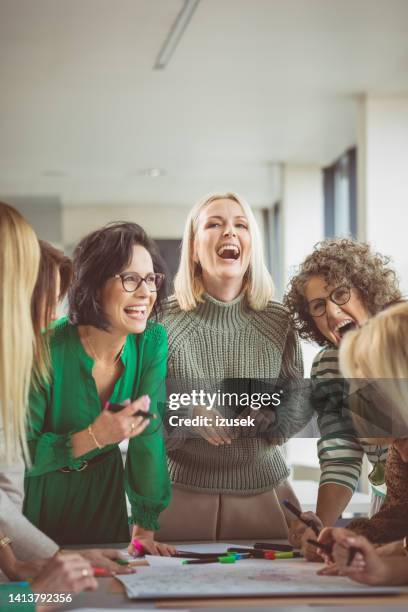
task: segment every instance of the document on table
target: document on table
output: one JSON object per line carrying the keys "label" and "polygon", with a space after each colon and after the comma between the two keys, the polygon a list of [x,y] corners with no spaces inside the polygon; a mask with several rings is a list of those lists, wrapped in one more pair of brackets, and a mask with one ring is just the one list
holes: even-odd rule
{"label": "document on table", "polygon": [[129,598],[158,599],[210,597],[274,596],[307,595],[374,595],[403,592],[408,593],[408,588],[390,587],[374,587],[363,585],[342,577],[316,576],[317,564],[308,564],[303,561],[291,560],[266,561],[262,560],[244,560],[232,565],[185,565],[169,567],[140,567],[135,574],[116,576],[124,585]]}

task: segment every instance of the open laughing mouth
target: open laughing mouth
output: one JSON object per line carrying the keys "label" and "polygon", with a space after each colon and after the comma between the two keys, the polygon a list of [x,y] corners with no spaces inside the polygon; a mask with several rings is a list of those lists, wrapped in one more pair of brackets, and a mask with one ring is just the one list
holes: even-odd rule
{"label": "open laughing mouth", "polygon": [[129,306],[124,309],[124,310],[128,317],[129,317],[135,320],[143,320],[146,318],[147,314],[147,307],[145,306]]}
{"label": "open laughing mouth", "polygon": [[221,258],[225,260],[230,260],[234,261],[238,259],[240,256],[240,250],[238,246],[233,244],[226,244],[222,246],[217,250],[217,255]]}
{"label": "open laughing mouth", "polygon": [[335,332],[341,337],[339,338],[343,338],[346,333],[351,330],[356,329],[357,326],[355,321],[351,319],[346,319],[340,323],[334,328],[334,332]]}

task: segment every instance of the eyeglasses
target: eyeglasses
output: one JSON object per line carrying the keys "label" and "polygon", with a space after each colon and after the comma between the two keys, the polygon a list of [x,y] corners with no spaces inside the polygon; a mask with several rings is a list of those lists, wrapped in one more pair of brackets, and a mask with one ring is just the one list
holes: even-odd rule
{"label": "eyeglasses", "polygon": [[340,306],[346,304],[350,299],[351,295],[351,291],[349,287],[345,286],[341,286],[336,288],[331,292],[327,298],[317,298],[312,300],[307,303],[308,313],[314,318],[322,316],[326,313],[326,304],[328,299],[335,304]]}
{"label": "eyeglasses", "polygon": [[121,280],[124,291],[129,292],[134,292],[140,287],[142,282],[146,282],[145,283],[148,289],[152,292],[157,292],[162,285],[165,278],[165,275],[161,273],[151,273],[143,277],[135,272],[127,273],[116,274],[113,278],[120,278]]}

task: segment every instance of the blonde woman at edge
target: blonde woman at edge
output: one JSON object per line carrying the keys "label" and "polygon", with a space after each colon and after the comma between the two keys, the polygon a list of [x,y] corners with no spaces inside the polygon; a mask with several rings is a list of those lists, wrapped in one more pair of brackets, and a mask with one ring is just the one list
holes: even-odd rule
{"label": "blonde woman at edge", "polygon": [[[214,381],[237,378],[250,379],[302,378],[303,374],[302,358],[297,340],[283,305],[273,301],[273,283],[264,262],[260,233],[252,210],[242,198],[233,193],[210,195],[196,204],[188,216],[183,237],[180,266],[175,279],[175,295],[169,298],[164,308],[163,322],[168,332],[169,348],[168,377],[181,383],[192,379]],[[173,500],[161,516],[160,540],[216,540],[270,538],[286,538],[291,518],[285,514],[280,502],[287,498],[299,504],[287,480],[289,472],[276,441],[260,435],[241,436],[233,429],[211,426],[197,428],[197,437],[171,435],[168,444],[169,467],[173,485]],[[207,404],[192,408],[192,416],[215,416],[217,410],[207,411]]]}
{"label": "blonde woman at edge", "polygon": [[[332,560],[326,559],[328,565],[321,573],[346,575],[358,582],[374,585],[408,585],[408,530],[407,526],[408,478],[408,392],[407,388],[408,370],[408,355],[406,338],[408,330],[408,303],[404,302],[392,306],[374,317],[364,327],[348,333],[340,349],[340,366],[343,374],[349,378],[362,378],[376,381],[376,385],[383,401],[384,413],[392,414],[393,436],[386,439],[391,445],[388,454],[386,468],[386,481],[389,486],[386,499],[379,512],[370,519],[358,519],[352,522],[349,529],[327,528],[320,533],[319,542],[334,544]],[[358,418],[357,413],[356,426],[364,435],[369,435],[372,424]],[[358,551],[352,562],[348,565],[348,555],[350,547],[356,547]],[[371,542],[392,540],[396,540],[375,548]],[[354,529],[367,536],[354,533]],[[395,539],[397,532],[400,539]]]}
{"label": "blonde woman at edge", "polygon": [[[22,516],[13,494],[15,490],[14,479],[22,481],[24,467],[20,455],[20,447],[27,454],[25,435],[27,399],[32,370],[35,340],[31,317],[31,300],[39,268],[40,254],[39,244],[33,230],[15,209],[0,202],[0,482],[0,566],[13,580],[18,578],[12,573],[19,563],[15,557],[12,538],[5,528],[10,520],[17,531],[20,545],[24,540],[32,555],[38,545],[37,557],[46,550],[54,554],[58,548]],[[50,593],[64,591],[72,593],[97,587],[89,562],[77,553],[54,557],[48,562],[32,562],[31,569],[35,576],[31,586],[32,590],[38,593]],[[14,594],[30,595],[29,588],[6,583],[0,585],[0,610],[12,610],[17,606],[11,602]],[[28,604],[24,609],[36,609]]]}

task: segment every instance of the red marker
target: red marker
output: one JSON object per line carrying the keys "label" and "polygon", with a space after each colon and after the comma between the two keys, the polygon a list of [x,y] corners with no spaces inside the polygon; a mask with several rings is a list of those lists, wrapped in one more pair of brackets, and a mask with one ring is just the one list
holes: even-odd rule
{"label": "red marker", "polygon": [[93,573],[94,577],[108,577],[112,575],[110,571],[108,569],[101,567],[93,567]]}

